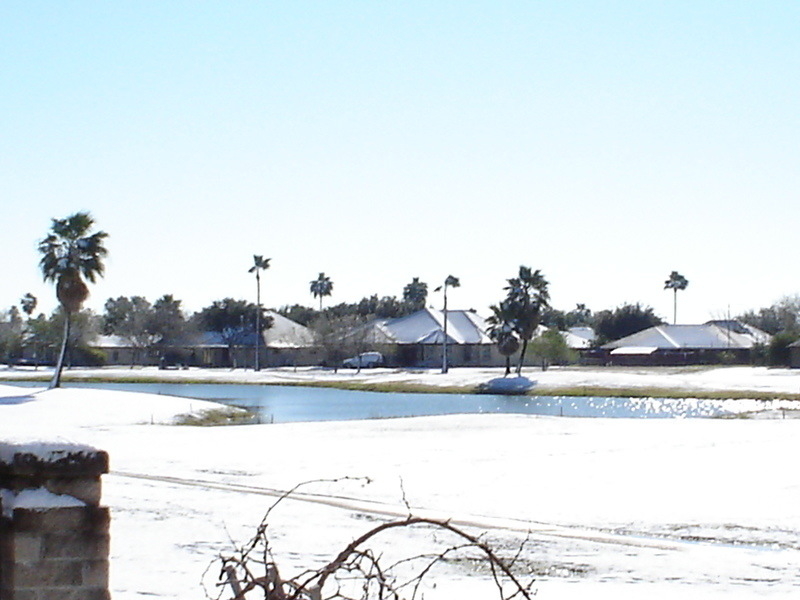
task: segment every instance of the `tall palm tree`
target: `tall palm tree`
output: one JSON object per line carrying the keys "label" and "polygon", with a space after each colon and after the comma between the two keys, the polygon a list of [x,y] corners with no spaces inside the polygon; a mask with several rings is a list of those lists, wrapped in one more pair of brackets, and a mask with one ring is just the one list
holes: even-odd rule
{"label": "tall palm tree", "polygon": [[443,374],[448,372],[447,347],[448,312],[447,305],[447,288],[450,287],[455,288],[460,287],[460,280],[456,277],[452,275],[448,275],[442,286],[438,286],[434,291],[436,292],[443,291],[443,308],[444,322],[443,329],[442,352],[442,367],[441,371]]}
{"label": "tall palm tree", "polygon": [[[23,311],[27,316],[27,321],[25,327],[24,341],[23,345],[27,345],[31,337],[31,325],[32,315],[37,305],[38,301],[34,295],[30,293],[26,293],[20,300],[20,305]],[[38,371],[38,362],[36,349],[36,345],[33,343],[33,357],[35,365]]]}
{"label": "tall palm tree", "polygon": [[90,293],[84,279],[94,283],[98,275],[102,276],[104,272],[103,258],[108,254],[103,242],[109,235],[102,231],[90,233],[94,225],[94,218],[87,212],[79,212],[62,219],[53,219],[50,232],[39,244],[39,251],[42,256],[39,264],[45,281],[55,282],[57,297],[65,314],[64,337],[50,388],[60,387],[61,377],[70,331],[72,315],[79,310]]}
{"label": "tall palm tree", "polygon": [[412,281],[403,288],[403,300],[415,310],[420,310],[424,308],[427,299],[428,287],[426,283],[420,281],[418,277],[414,277]]}
{"label": "tall palm tree", "polygon": [[261,335],[261,325],[260,321],[261,313],[260,286],[260,271],[269,268],[271,258],[264,259],[262,255],[253,255],[254,265],[247,271],[250,273],[255,273],[257,285],[257,301],[256,324],[254,371],[260,371],[259,356],[259,350]]}
{"label": "tall palm tree", "polygon": [[520,343],[514,329],[514,323],[515,315],[514,308],[508,301],[504,301],[497,305],[491,305],[490,308],[492,315],[487,318],[488,327],[487,332],[488,336],[496,343],[500,354],[504,356],[506,361],[505,372],[504,376],[508,376],[511,371],[511,356],[519,349]]}
{"label": "tall palm tree", "polygon": [[549,304],[549,297],[548,284],[540,270],[532,271],[530,267],[520,266],[518,277],[507,280],[509,284],[505,289],[509,292],[506,300],[514,313],[514,330],[522,341],[519,359],[516,371],[520,375],[527,347],[541,321],[542,312]]}
{"label": "tall palm tree", "polygon": [[322,311],[322,303],[323,297],[332,295],[333,283],[330,278],[322,272],[318,274],[318,278],[310,282],[310,290],[313,296],[319,298],[320,308],[319,310]]}
{"label": "tall palm tree", "polygon": [[689,282],[685,277],[676,271],[672,271],[669,277],[665,282],[664,289],[672,289],[674,294],[673,319],[673,324],[676,324],[677,320],[677,291],[686,289]]}

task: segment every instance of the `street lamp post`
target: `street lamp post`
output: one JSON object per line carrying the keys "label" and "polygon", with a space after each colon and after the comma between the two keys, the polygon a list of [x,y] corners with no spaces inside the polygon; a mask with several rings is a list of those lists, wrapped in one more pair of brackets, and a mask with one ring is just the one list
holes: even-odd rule
{"label": "street lamp post", "polygon": [[442,286],[437,287],[434,291],[443,291],[443,313],[444,317],[443,330],[442,353],[442,367],[441,371],[444,375],[448,372],[447,343],[448,314],[447,303],[447,287],[460,287],[460,281],[456,276],[449,275],[445,280]]}

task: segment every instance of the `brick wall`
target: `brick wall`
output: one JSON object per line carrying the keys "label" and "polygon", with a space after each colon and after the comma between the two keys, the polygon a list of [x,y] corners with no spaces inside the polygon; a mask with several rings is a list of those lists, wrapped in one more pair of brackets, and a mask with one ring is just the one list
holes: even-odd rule
{"label": "brick wall", "polygon": [[109,513],[107,508],[100,506],[101,487],[100,476],[108,471],[108,457],[105,452],[86,446],[66,444],[16,444],[0,443],[0,600],[108,600]]}

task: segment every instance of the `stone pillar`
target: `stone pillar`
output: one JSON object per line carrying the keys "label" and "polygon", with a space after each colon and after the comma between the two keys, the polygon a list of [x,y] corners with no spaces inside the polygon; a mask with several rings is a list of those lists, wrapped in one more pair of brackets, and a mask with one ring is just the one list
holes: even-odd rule
{"label": "stone pillar", "polygon": [[101,487],[100,476],[108,471],[108,453],[88,446],[65,443],[40,443],[16,444],[0,442],[0,600],[108,600],[109,516],[108,508],[100,506]]}

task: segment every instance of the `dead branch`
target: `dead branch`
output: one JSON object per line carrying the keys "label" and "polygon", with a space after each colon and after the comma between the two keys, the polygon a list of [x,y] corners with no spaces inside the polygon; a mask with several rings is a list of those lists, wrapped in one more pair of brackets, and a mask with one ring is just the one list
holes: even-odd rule
{"label": "dead branch", "polygon": [[[290,579],[282,579],[278,566],[273,556],[268,531],[269,516],[277,506],[301,487],[318,482],[333,482],[355,478],[346,478],[302,483],[283,494],[267,511],[251,540],[231,556],[220,557],[221,567],[218,600],[222,597],[227,586],[233,594],[229,600],[250,600],[251,593],[267,600],[323,600],[323,592],[325,600],[404,600],[403,589],[409,592],[408,600],[415,600],[420,592],[423,580],[430,575],[435,566],[448,560],[452,555],[472,549],[477,551],[488,568],[501,600],[532,599],[533,580],[524,583],[515,572],[515,565],[521,557],[527,538],[510,559],[503,559],[487,541],[456,526],[448,521],[414,516],[382,523],[367,531],[352,541],[332,560],[321,568],[308,570]],[[408,556],[385,566],[382,556],[375,553],[370,546],[385,531],[425,525],[446,532],[462,542],[452,544],[441,552]],[[400,578],[401,566],[413,566],[411,575]],[[347,595],[343,583],[348,590],[358,590],[356,596]],[[403,500],[410,513],[410,508],[403,489]]]}

